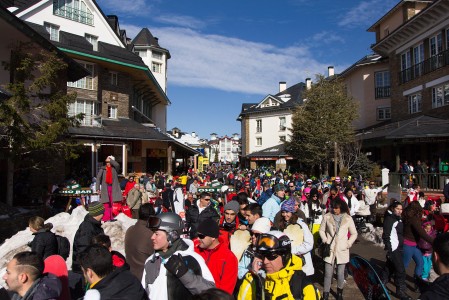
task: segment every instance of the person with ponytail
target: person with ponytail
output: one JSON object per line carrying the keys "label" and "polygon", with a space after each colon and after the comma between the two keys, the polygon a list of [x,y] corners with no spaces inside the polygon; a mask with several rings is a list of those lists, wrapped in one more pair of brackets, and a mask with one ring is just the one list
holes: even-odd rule
{"label": "person with ponytail", "polygon": [[29,227],[34,236],[34,240],[29,243],[32,252],[36,252],[41,258],[45,260],[49,256],[56,254],[58,254],[58,247],[57,240],[55,234],[50,231],[54,226],[50,223],[44,224],[44,219],[38,216],[34,216],[29,219]]}

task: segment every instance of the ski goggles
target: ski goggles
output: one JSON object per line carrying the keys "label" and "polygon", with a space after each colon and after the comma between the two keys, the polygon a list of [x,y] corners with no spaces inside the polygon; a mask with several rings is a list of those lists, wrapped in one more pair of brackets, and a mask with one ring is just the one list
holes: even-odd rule
{"label": "ski goggles", "polygon": [[286,246],[290,245],[291,241],[289,239],[281,241],[276,237],[272,235],[268,234],[261,234],[258,239],[257,242],[257,249],[261,251],[268,250],[278,250],[282,249]]}

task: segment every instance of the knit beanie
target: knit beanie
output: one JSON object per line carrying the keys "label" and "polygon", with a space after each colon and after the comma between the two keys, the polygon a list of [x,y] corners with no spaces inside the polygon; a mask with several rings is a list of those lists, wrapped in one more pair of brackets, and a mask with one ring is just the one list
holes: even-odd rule
{"label": "knit beanie", "polygon": [[295,212],[295,208],[296,202],[294,199],[290,199],[282,202],[281,207],[281,211],[285,211],[293,213]]}
{"label": "knit beanie", "polygon": [[219,234],[219,226],[217,222],[216,222],[212,219],[209,218],[205,220],[198,225],[197,232],[205,235],[206,236],[212,237],[214,238],[218,238]]}
{"label": "knit beanie", "polygon": [[227,203],[224,207],[224,211],[228,210],[232,210],[233,211],[237,214],[239,211],[240,207],[238,202],[236,201],[231,201]]}
{"label": "knit beanie", "polygon": [[102,203],[97,201],[97,202],[90,203],[88,207],[88,213],[93,217],[98,216],[102,214],[104,214],[104,207]]}

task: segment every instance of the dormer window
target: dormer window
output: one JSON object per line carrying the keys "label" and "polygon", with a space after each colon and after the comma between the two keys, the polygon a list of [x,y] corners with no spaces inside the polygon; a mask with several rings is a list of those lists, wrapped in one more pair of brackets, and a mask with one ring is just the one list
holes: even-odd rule
{"label": "dormer window", "polygon": [[45,22],[44,25],[44,26],[46,30],[50,35],[50,40],[58,42],[59,40],[59,26],[49,23]]}
{"label": "dormer window", "polygon": [[88,34],[85,34],[85,37],[87,41],[91,44],[92,44],[93,48],[94,51],[98,51],[98,37]]}

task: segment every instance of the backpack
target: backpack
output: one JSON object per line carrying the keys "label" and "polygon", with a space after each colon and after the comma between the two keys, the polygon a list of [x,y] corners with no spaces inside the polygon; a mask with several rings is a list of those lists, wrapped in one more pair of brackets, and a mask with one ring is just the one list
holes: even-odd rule
{"label": "backpack", "polygon": [[61,256],[66,261],[70,253],[70,244],[69,240],[65,237],[59,235],[55,235],[57,240],[58,250],[57,254]]}

